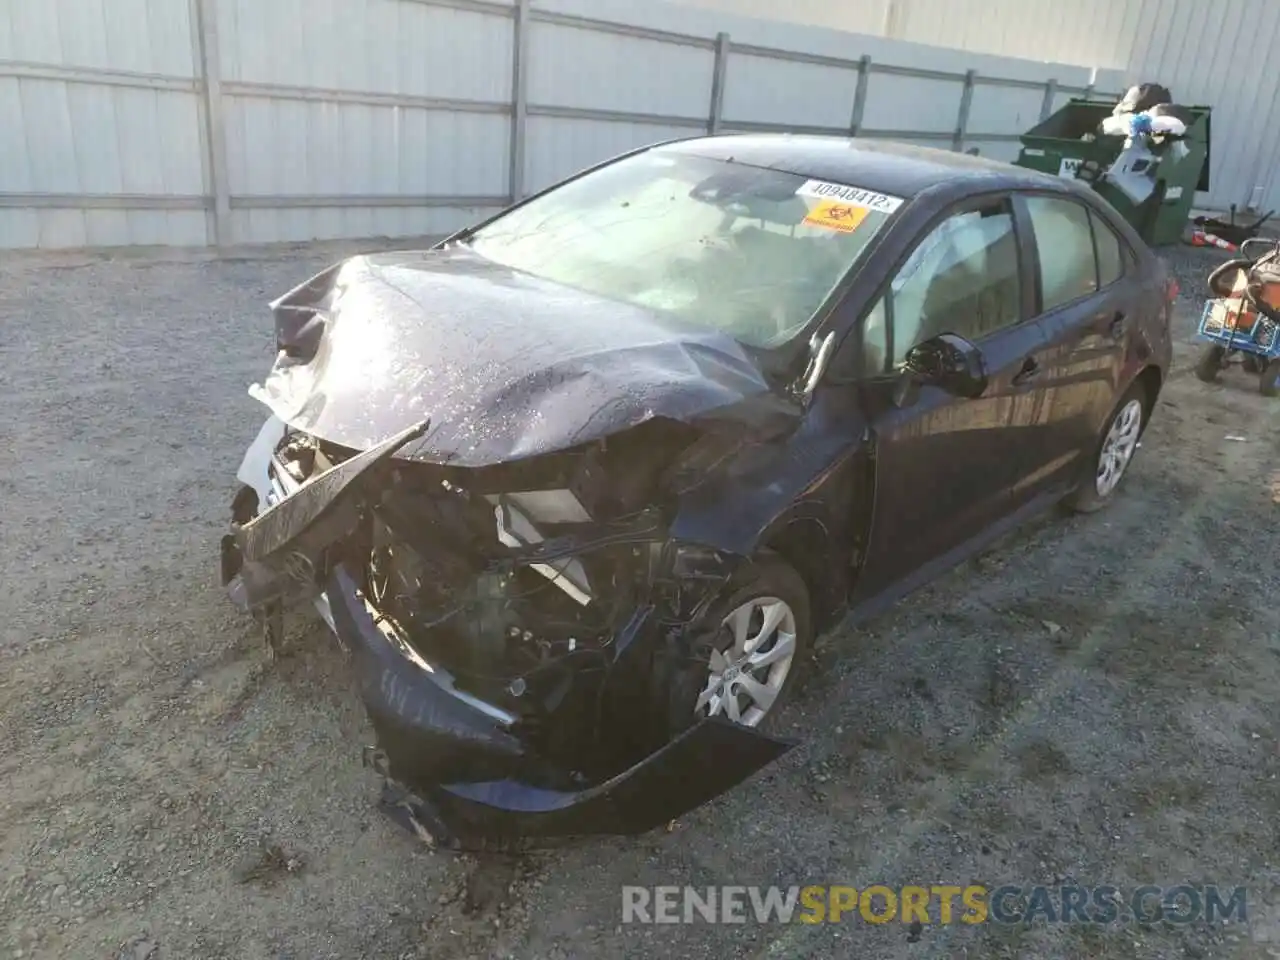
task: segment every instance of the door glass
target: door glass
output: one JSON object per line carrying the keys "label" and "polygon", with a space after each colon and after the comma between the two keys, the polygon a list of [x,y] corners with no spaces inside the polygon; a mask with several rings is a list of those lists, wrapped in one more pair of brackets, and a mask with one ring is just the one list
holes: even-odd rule
{"label": "door glass", "polygon": [[1097,252],[1100,287],[1106,287],[1120,279],[1124,271],[1124,260],[1121,240],[1111,228],[1097,216],[1091,213],[1090,218],[1092,223]]}
{"label": "door glass", "polygon": [[865,318],[863,324],[863,336],[862,371],[864,375],[872,376],[885,371],[889,349],[886,313],[886,297],[880,298]]}
{"label": "door glass", "polygon": [[1028,197],[1027,202],[1039,256],[1042,297],[1042,310],[1047,312],[1098,290],[1098,272],[1088,211],[1083,205],[1070,200],[1042,197]]}
{"label": "door glass", "polygon": [[900,367],[908,351],[917,344],[943,333],[954,333],[974,341],[1020,321],[1019,261],[1012,211],[1006,202],[951,216],[926,236],[891,283],[891,365]]}

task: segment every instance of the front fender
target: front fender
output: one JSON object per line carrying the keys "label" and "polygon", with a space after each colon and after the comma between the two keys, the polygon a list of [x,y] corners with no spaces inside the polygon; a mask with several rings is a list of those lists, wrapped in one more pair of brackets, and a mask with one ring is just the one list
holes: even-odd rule
{"label": "front fender", "polygon": [[[864,541],[870,514],[872,488],[866,468],[867,435],[865,425],[845,414],[837,417],[815,404],[802,427],[788,438],[752,449],[680,499],[670,535],[681,541],[699,543],[745,559],[768,547],[794,567],[808,586],[815,628],[824,629],[843,608],[852,578],[855,546]],[[856,409],[852,403],[843,403],[838,410]]]}
{"label": "front fender", "polygon": [[824,525],[829,533],[845,522],[847,507],[843,502],[851,495],[852,486],[837,479],[864,443],[865,425],[859,416],[834,415],[829,397],[814,403],[800,428],[775,442],[749,447],[717,471],[716,475],[681,496],[669,533],[674,539],[703,544],[735,555],[750,556],[770,540],[771,536],[796,520],[813,520]]}

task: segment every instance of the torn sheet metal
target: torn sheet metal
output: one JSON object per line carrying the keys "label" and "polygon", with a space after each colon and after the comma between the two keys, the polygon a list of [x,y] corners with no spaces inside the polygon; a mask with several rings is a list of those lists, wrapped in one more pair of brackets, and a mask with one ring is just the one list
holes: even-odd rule
{"label": "torn sheet metal", "polygon": [[430,435],[405,447],[400,457],[472,468],[517,460],[609,436],[656,417],[685,422],[739,405],[776,411],[785,402],[775,394],[746,348],[723,332],[689,327],[646,310],[546,282],[489,262],[466,249],[457,248],[356,257],[328,269],[274,302],[279,355],[267,380],[251,392],[289,426],[349,449],[362,449],[429,417],[435,425]]}
{"label": "torn sheet metal", "polygon": [[264,507],[272,502],[273,494],[270,482],[269,465],[274,453],[285,436],[286,425],[273,415],[265,421],[254,441],[246,451],[236,474],[236,478],[256,493],[259,505]]}
{"label": "torn sheet metal", "polygon": [[358,522],[356,498],[352,493],[358,481],[407,444],[422,437],[429,429],[429,420],[409,427],[382,442],[321,473],[287,499],[277,502],[235,532],[233,541],[244,563],[232,590],[234,600],[245,609],[254,609],[300,592],[308,599],[321,591],[322,556],[325,549],[351,532]]}

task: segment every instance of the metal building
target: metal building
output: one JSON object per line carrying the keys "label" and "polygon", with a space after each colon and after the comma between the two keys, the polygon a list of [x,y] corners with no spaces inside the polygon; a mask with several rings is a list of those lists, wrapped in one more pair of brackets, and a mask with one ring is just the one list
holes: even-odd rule
{"label": "metal building", "polygon": [[1262,65],[1280,24],[1280,0],[1106,0],[718,0],[137,0],[0,0],[0,249],[257,243],[435,235],[455,229],[576,170],[645,143],[704,132],[787,130],[880,136],[1013,159],[1021,133],[1073,97],[1115,98],[1133,80],[1159,80],[1182,102],[1214,107],[1211,188],[1200,204],[1280,206],[1280,181],[1270,170],[1280,139]]}
{"label": "metal building", "polygon": [[1118,72],[954,50],[657,0],[125,0],[0,0],[0,249],[263,243],[351,238],[433,236],[456,229],[583,167],[646,143],[709,132],[784,130],[880,136],[1012,159],[1022,130],[1072,96],[1117,96],[1125,78]]}
{"label": "metal building", "polygon": [[1260,211],[1280,207],[1280,176],[1275,172],[1280,151],[1280,106],[1270,65],[1280,34],[1280,3],[1275,0],[1094,0],[854,0],[684,0],[700,6],[743,15],[801,23],[973,52],[1120,70],[1133,82],[1153,81],[1165,84],[1182,104],[1213,106],[1211,188],[1204,201],[1222,209],[1233,203]]}

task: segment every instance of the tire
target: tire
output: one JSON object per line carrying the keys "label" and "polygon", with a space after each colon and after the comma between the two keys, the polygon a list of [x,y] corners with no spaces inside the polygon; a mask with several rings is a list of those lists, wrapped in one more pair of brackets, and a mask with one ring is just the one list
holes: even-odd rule
{"label": "tire", "polygon": [[1273,397],[1280,395],[1280,359],[1271,359],[1263,368],[1259,376],[1259,389],[1262,396]]}
{"label": "tire", "polygon": [[1207,383],[1214,383],[1224,364],[1226,353],[1225,347],[1217,345],[1209,345],[1202,353],[1195,367],[1195,373],[1198,379]]}
{"label": "tire", "polygon": [[[695,654],[705,665],[692,706],[695,718],[716,715],[762,729],[770,727],[798,685],[812,649],[812,620],[809,592],[802,577],[790,565],[774,554],[762,553],[741,568],[731,581],[726,593],[708,612],[706,622],[713,627],[699,642]],[[752,606],[763,600],[778,600],[790,615],[771,636],[766,636],[756,651],[719,661],[715,656],[725,657],[734,645],[734,634],[723,622],[737,611]],[[794,624],[792,649],[782,676],[773,688],[775,663],[749,668],[750,660],[774,650],[789,621]],[[744,673],[775,692],[768,707],[757,716],[752,712],[759,707],[742,686],[740,679]],[[757,606],[749,618],[748,642],[762,625],[764,611]],[[724,694],[727,685],[740,705],[738,718],[730,715],[729,697]],[[719,699],[713,694],[708,701],[716,668],[720,668]],[[749,671],[735,664],[744,660]],[[686,699],[683,709],[691,708]]]}
{"label": "tire", "polygon": [[[1079,513],[1092,513],[1107,505],[1114,497],[1130,467],[1150,415],[1151,401],[1142,383],[1136,381],[1127,390],[1106,421],[1093,452],[1089,476],[1064,502],[1069,509]],[[1128,446],[1116,476],[1107,475],[1107,484],[1103,485],[1103,458],[1117,452],[1108,444],[1122,442]],[[1131,420],[1137,416],[1136,426]],[[1121,431],[1114,437],[1113,431]]]}

